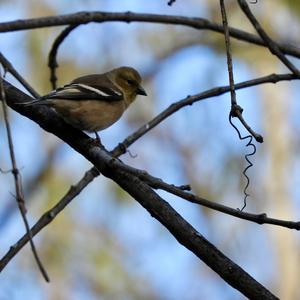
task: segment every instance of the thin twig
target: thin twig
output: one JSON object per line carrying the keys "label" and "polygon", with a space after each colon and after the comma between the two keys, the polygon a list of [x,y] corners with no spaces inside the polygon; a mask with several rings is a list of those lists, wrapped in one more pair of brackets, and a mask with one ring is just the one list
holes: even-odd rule
{"label": "thin twig", "polygon": [[8,118],[7,105],[6,100],[6,96],[3,84],[3,80],[0,68],[0,85],[2,102],[2,106],[5,124],[6,129],[10,155],[12,166],[12,173],[14,178],[16,195],[16,199],[18,206],[20,212],[26,229],[26,234],[28,235],[33,255],[38,266],[45,280],[48,282],[50,281],[49,277],[37,253],[32,237],[29,224],[26,215],[26,210],[24,198],[22,188],[20,173],[17,165],[14,151],[14,147],[12,137],[10,125]]}
{"label": "thin twig", "polygon": [[[34,88],[28,83],[24,77],[20,75],[20,74],[14,67],[10,61],[5,57],[3,53],[0,52],[0,63],[3,67],[6,72],[8,72],[17,79],[22,86],[35,98],[39,98],[40,95],[36,92]],[[10,215],[14,213],[15,209],[15,208],[11,202],[4,210],[3,216],[5,216],[5,218],[1,218],[1,215],[0,217],[1,221],[1,225],[0,226],[3,226],[4,222],[6,222]],[[0,169],[0,172],[4,173],[8,173],[12,171],[4,171]]]}
{"label": "thin twig", "polygon": [[[32,29],[38,29],[48,27],[86,24],[92,22],[96,22],[100,23],[105,22],[112,22],[119,21],[128,23],[133,22],[142,22],[166,24],[180,25],[190,27],[199,30],[210,30],[219,33],[224,33],[223,26],[204,18],[185,17],[181,16],[172,15],[144,14],[128,12],[123,13],[94,11],[92,12],[78,12],[78,13],[55,16],[26,19],[0,23],[0,32],[7,32]],[[229,28],[230,36],[237,39],[265,47],[265,42],[259,37],[253,34],[234,28]],[[300,58],[300,49],[292,45],[284,43],[279,43],[280,50],[286,54]]]}
{"label": "thin twig", "polygon": [[240,121],[244,127],[250,134],[250,135],[254,137],[257,142],[262,143],[263,143],[263,137],[259,134],[254,131],[248,124],[244,119],[242,113],[243,113],[243,109],[238,105],[235,105],[231,107],[230,113],[230,117],[237,117]]}
{"label": "thin twig", "polygon": [[238,0],[239,5],[242,10],[254,27],[259,35],[265,43],[268,48],[273,55],[277,56],[282,63],[294,74],[300,78],[300,72],[289,59],[287,59],[276,42],[269,37],[269,36],[252,13],[246,1],[244,0]]}
{"label": "thin twig", "polygon": [[49,53],[48,60],[48,66],[50,69],[50,81],[52,85],[52,88],[55,89],[57,88],[56,83],[57,81],[56,70],[58,66],[57,59],[57,52],[59,47],[64,40],[75,28],[79,26],[80,25],[70,25],[61,32],[55,40]]}
{"label": "thin twig", "polygon": [[224,0],[220,0],[220,5],[221,9],[222,19],[224,31],[225,43],[226,47],[227,65],[229,78],[230,90],[231,102],[231,106],[233,106],[237,105],[236,96],[234,85],[234,79],[233,72],[232,59],[230,42],[230,38],[226,13],[225,5],[224,4]]}
{"label": "thin twig", "polygon": [[0,52],[0,62],[2,65],[5,71],[6,71],[12,74],[23,86],[34,98],[38,98],[39,96],[39,95],[29,83],[19,74],[13,66],[4,55]]}

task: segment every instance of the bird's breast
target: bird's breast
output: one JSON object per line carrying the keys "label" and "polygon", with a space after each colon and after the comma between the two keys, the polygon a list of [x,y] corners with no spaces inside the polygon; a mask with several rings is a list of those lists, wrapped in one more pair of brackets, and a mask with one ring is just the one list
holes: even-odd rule
{"label": "bird's breast", "polygon": [[122,115],[126,108],[126,107],[123,101],[119,101],[109,102],[93,100],[78,101],[68,100],[63,100],[52,100],[53,108],[61,115],[64,120],[73,126],[81,130],[90,131],[99,131],[104,129],[110,126],[118,120]]}

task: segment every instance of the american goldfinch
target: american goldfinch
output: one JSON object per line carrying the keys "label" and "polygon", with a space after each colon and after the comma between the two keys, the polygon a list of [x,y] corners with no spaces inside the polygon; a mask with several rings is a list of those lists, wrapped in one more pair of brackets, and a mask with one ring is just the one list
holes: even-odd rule
{"label": "american goldfinch", "polygon": [[110,126],[119,119],[130,104],[135,100],[137,95],[147,95],[141,84],[141,76],[136,70],[130,67],[120,67],[105,73],[88,75],[77,78],[69,84],[63,86],[36,100],[26,105],[46,105],[53,108],[67,123],[78,129],[90,132],[95,132],[98,140],[99,138],[97,132]]}

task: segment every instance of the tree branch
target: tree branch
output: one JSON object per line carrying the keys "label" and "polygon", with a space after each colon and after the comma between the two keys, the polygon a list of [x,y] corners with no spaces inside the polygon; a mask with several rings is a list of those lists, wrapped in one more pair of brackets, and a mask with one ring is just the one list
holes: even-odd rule
{"label": "tree branch", "polygon": [[38,267],[46,282],[50,281],[49,277],[38,255],[33,239],[28,221],[26,215],[27,211],[26,209],[25,202],[22,189],[21,177],[20,172],[17,166],[13,142],[10,125],[8,118],[6,95],[3,83],[3,77],[0,71],[0,93],[2,102],[2,106],[6,130],[9,149],[10,156],[11,160],[12,168],[11,172],[12,172],[14,179],[16,195],[16,199],[19,210],[24,223],[27,235],[28,235],[29,241],[33,255]]}
{"label": "tree branch", "polygon": [[[268,217],[266,213],[257,214],[249,213],[220,204],[186,192],[181,188],[164,182],[160,179],[154,177],[143,171],[138,170],[130,171],[141,180],[150,186],[155,189],[161,189],[188,201],[235,217],[257,223],[261,225],[266,224],[275,225],[296,230],[300,230],[300,222],[287,221]],[[55,219],[58,214],[90,183],[100,174],[95,167],[94,167],[87,171],[81,180],[76,185],[72,186],[62,199],[53,207],[43,214],[30,230],[33,237],[34,236]],[[8,251],[2,258],[0,262],[0,272],[9,262],[26,244],[29,240],[28,234],[24,234]]]}
{"label": "tree branch", "polygon": [[[138,176],[139,178],[149,184],[152,188],[157,189],[161,189],[188,201],[197,204],[241,219],[250,221],[261,225],[266,224],[275,225],[291,229],[300,230],[300,222],[296,222],[292,221],[282,220],[268,217],[266,213],[255,214],[246,212],[223,205],[217,202],[210,201],[201,197],[195,195],[187,192],[171,184],[168,184],[158,178],[156,178],[144,172]],[[139,171],[134,171],[134,173],[139,174]]]}
{"label": "tree branch", "polygon": [[6,82],[5,86],[8,104],[22,114],[37,122],[40,126],[63,140],[92,163],[103,175],[113,180],[126,191],[144,207],[148,210],[149,213],[165,226],[179,242],[191,251],[216,272],[229,284],[240,291],[247,297],[254,299],[260,298],[267,299],[278,299],[274,295],[228,258],[208,241],[186,221],[165,201],[160,197],[145,183],[129,172],[127,172],[119,166],[124,164],[115,159],[108,153],[104,150],[94,145],[92,139],[82,132],[75,129],[68,125],[51,110],[44,107],[26,107],[14,104],[17,98],[19,102],[26,102],[32,99]]}
{"label": "tree branch", "polygon": [[[290,221],[279,220],[271,218],[267,218],[266,214],[255,214],[245,213],[240,211],[196,196],[188,193],[184,194],[178,194],[179,191],[172,190],[172,185],[163,186],[164,183],[158,184],[154,177],[141,178],[150,183],[153,188],[160,188],[173,194],[183,198],[191,202],[196,203],[221,212],[243,219],[255,222],[262,225],[263,223],[277,225],[294,229],[299,230],[299,223]],[[171,105],[148,123],[139,128],[139,129],[128,137],[110,152],[113,157],[118,157],[126,152],[126,149],[141,137],[165,119],[170,116],[178,110],[186,105],[191,105],[190,101],[196,101],[196,96],[191,96]],[[56,206],[61,208],[62,209],[66,206],[65,199],[67,199],[67,204],[84,189],[93,179],[99,175],[99,173],[94,167],[86,172],[86,173],[79,183],[73,186],[59,202],[55,207],[49,210],[45,215],[50,215],[55,216],[61,211],[55,208]],[[293,75],[289,74],[272,74],[267,76],[243,82],[236,84],[236,89],[240,89],[260,84],[279,82],[285,80],[293,80],[297,78]],[[198,101],[207,99],[207,98],[220,95],[229,91],[231,87],[227,86],[224,86],[211,89],[202,93],[198,94],[199,98]],[[35,234],[35,228],[39,228],[37,232],[43,228],[44,221],[44,217],[33,226],[33,234]],[[20,242],[20,248],[17,247],[19,251],[24,245],[21,240],[17,244],[17,246]],[[55,218],[51,218],[50,222]],[[77,192],[73,193],[75,189]],[[27,239],[25,243],[29,240]]]}
{"label": "tree branch", "polygon": [[[153,119],[141,127],[135,132],[129,136],[115,148],[112,152],[114,156],[119,156],[119,154],[125,153],[127,148],[139,138],[146,133],[152,129],[164,120],[182,108],[186,106],[190,106],[197,102],[201,101],[224,94],[230,91],[230,86],[221,86],[213,88],[191,96],[187,96],[186,98],[173,103],[166,109],[159,114]],[[269,75],[235,84],[235,90],[243,89],[245,88],[263,84],[270,83],[274,84],[278,82],[283,81],[297,80],[296,76],[292,74],[271,74]]]}
{"label": "tree branch", "polygon": [[17,71],[4,55],[0,52],[0,62],[2,65],[5,71],[11,73],[35,99],[39,97],[39,95],[33,88]]}
{"label": "tree branch", "polygon": [[[254,222],[260,224],[267,224],[276,225],[293,229],[300,230],[300,223],[297,222],[281,220],[267,217],[266,213],[256,214],[248,213],[214,202],[205,199],[183,191],[158,179],[144,172],[139,172],[134,168],[135,175],[155,189],[161,189],[178,196],[186,200],[238,218]],[[77,184],[71,187],[64,197],[52,208],[45,213],[36,223],[32,228],[32,234],[35,235],[55,218],[57,214],[79,194],[99,173],[95,167],[89,170]],[[147,124],[143,126],[127,138],[110,152],[113,157],[117,157],[125,153],[127,148],[137,140],[162,121],[183,106],[178,107],[177,104],[181,105],[187,100],[195,101],[195,96],[191,96],[172,105]],[[284,80],[293,80],[297,78],[293,75],[289,74],[272,74],[267,76],[243,82],[236,84],[236,89],[244,88],[260,84],[269,83],[275,83]],[[24,235],[8,252],[3,259],[6,264],[28,241],[28,236]],[[212,89],[199,94],[199,100],[204,100],[210,97],[217,96],[230,90],[229,85]],[[189,102],[185,105],[191,105]]]}
{"label": "tree branch", "polygon": [[242,10],[254,27],[259,35],[265,43],[268,48],[273,55],[277,56],[282,63],[294,74],[300,78],[300,71],[285,57],[277,43],[271,39],[252,13],[250,9],[245,0],[238,0],[239,5]]}
{"label": "tree branch", "polygon": [[[128,12],[123,13],[95,12],[78,12],[80,13],[69,14],[58,16],[54,16],[19,20],[15,21],[5,22],[0,23],[0,32],[7,32],[32,29],[65,25],[75,25],[86,24],[92,22],[107,22],[120,21],[129,23],[132,22],[142,22],[166,24],[180,25],[189,27],[200,30],[209,30],[223,34],[223,25],[215,23],[203,18],[197,18],[169,15],[148,14],[144,14]],[[265,42],[260,37],[235,28],[229,28],[229,32],[232,37],[239,40],[266,47]],[[291,45],[283,43],[279,43],[280,50],[285,54],[300,58],[300,49]]]}
{"label": "tree branch", "polygon": [[49,53],[48,60],[48,66],[50,69],[50,81],[52,86],[52,90],[57,88],[56,83],[57,82],[56,69],[58,67],[57,58],[56,60],[58,48],[65,39],[75,28],[79,26],[80,25],[71,25],[64,29],[58,36],[55,40],[53,44]]}

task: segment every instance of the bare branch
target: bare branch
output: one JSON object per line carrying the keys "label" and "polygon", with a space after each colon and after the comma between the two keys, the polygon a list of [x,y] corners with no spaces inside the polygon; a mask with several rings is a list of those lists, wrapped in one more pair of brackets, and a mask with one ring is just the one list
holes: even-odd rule
{"label": "bare branch", "polygon": [[1,52],[0,53],[0,62],[5,70],[6,71],[12,74],[23,86],[33,97],[38,98],[39,96],[39,95],[27,81],[19,74],[13,66]]}
{"label": "bare branch", "polygon": [[250,9],[245,0],[238,0],[240,7],[251,23],[256,30],[259,35],[265,43],[268,48],[273,55],[277,56],[282,63],[294,74],[300,78],[300,71],[285,57],[280,48],[278,44],[270,38],[252,13]]}
{"label": "bare branch", "polygon": [[251,213],[244,212],[238,209],[234,209],[230,207],[220,204],[217,202],[213,202],[203,198],[187,192],[182,187],[178,187],[172,184],[168,184],[161,179],[153,176],[143,170],[142,170],[120,163],[115,159],[110,162],[111,165],[116,164],[118,168],[122,169],[122,170],[135,176],[155,189],[160,189],[168,192],[184,199],[190,202],[195,203],[232,216],[260,224],[268,224],[275,225],[291,229],[300,230],[300,222],[289,221],[272,218],[269,218],[266,213],[255,214]]}
{"label": "bare branch", "polygon": [[266,213],[255,214],[241,211],[241,210],[232,208],[218,203],[219,202],[214,202],[184,191],[178,187],[171,184],[168,184],[159,178],[154,177],[144,171],[136,170],[131,170],[131,172],[136,174],[140,179],[149,184],[152,188],[159,189],[166,191],[190,202],[230,215],[241,219],[250,221],[261,225],[263,224],[267,224],[279,226],[291,229],[300,230],[300,222],[296,222],[292,221],[282,220],[268,217]]}
{"label": "bare branch", "polygon": [[[180,101],[176,102],[171,105],[152,120],[148,123],[139,128],[139,129],[128,137],[121,143],[110,152],[115,157],[117,157],[125,153],[126,153],[128,147],[145,134],[150,130],[159,124],[168,117],[177,111],[185,106],[193,104],[193,102],[207,99],[208,98],[221,95],[222,94],[230,91],[230,86],[223,86],[214,88],[193,96],[188,97]],[[236,84],[235,88],[240,89],[249,87],[261,84],[270,83],[274,83],[287,80],[294,80],[297,78],[293,75],[289,74],[272,74],[267,76],[243,82]],[[84,181],[84,177],[80,182],[80,188],[81,188],[79,192],[85,188],[89,184],[90,180]],[[98,176],[96,171],[92,168],[89,172],[95,176]],[[21,106],[16,106],[18,107],[13,107],[18,111]],[[69,197],[68,193],[63,197]],[[78,188],[76,184],[73,188]]]}
{"label": "bare branch", "polygon": [[[23,237],[21,242],[16,244],[0,262],[0,270],[2,270],[15,254],[29,241],[34,249],[31,234],[35,234],[52,221],[59,212],[86,186],[101,172],[105,176],[113,180],[132,196],[172,233],[179,242],[190,250],[221,276],[224,280],[250,298],[276,299],[276,297],[218,250],[177,213],[173,208],[154,192],[151,188],[160,188],[195,203],[202,202],[211,207],[211,202],[186,192],[187,186],[177,187],[167,184],[158,178],[153,177],[140,170],[133,169],[112,157],[121,155],[135,141],[166,118],[185,106],[230,91],[232,95],[232,115],[238,116],[247,129],[253,131],[246,123],[242,117],[242,112],[235,99],[235,89],[266,83],[299,78],[299,73],[278,75],[274,74],[235,85],[231,66],[231,78],[229,86],[216,88],[184,99],[173,104],[163,112],[128,138],[110,153],[94,145],[86,135],[63,122],[53,111],[45,107],[28,108],[16,105],[16,99],[22,102],[28,101],[29,97],[5,82],[1,82],[2,99],[6,106],[5,93],[6,93],[8,102],[15,110],[35,121],[43,128],[60,138],[91,162],[94,166],[77,185],[71,188],[63,199],[54,207],[40,218],[31,232],[25,222],[27,233]],[[120,21],[129,22],[133,21],[183,25],[199,29],[206,29],[222,33],[223,27],[204,19],[145,14],[121,13],[84,12],[62,16],[32,19],[13,22],[0,23],[0,32],[38,28],[50,26],[69,25],[57,38],[50,53],[49,64],[52,72],[51,80],[54,87],[56,83],[55,67],[57,67],[56,55],[59,46],[70,32],[79,25],[91,22]],[[262,224],[266,223],[293,228],[299,230],[300,222],[292,222],[268,218],[265,214],[255,215],[237,211],[243,215],[236,216]],[[228,43],[227,52],[231,60],[229,40],[229,35],[242,40],[269,47],[268,41],[239,30],[230,28],[226,24],[225,28]],[[278,48],[281,55],[286,59],[283,53],[300,57],[300,50],[281,44]],[[225,206],[218,209],[232,215],[234,210]],[[13,163],[13,175],[19,176],[17,167]],[[25,207],[23,198],[23,206],[19,203],[20,210],[24,209],[24,216],[25,220]],[[224,5],[223,0],[219,1]],[[6,92],[4,93],[3,83]]]}
{"label": "bare branch", "polygon": [[[174,186],[169,185],[154,177],[144,176],[146,173],[139,173],[138,176],[143,180],[149,183],[154,188],[159,188],[174,194],[189,201],[245,220],[252,221],[259,224],[269,224],[276,225],[298,230],[300,226],[298,222],[279,220],[272,218],[268,218],[266,214],[253,214],[240,211],[202,198],[188,193],[184,193],[178,188],[174,190]],[[43,228],[53,220],[55,216],[87,186],[100,173],[94,168],[88,170],[82,179],[68,191],[64,197],[58,202],[58,204],[43,215],[32,228],[32,234],[35,235]],[[190,96],[189,98],[175,103],[168,108],[147,124],[143,126],[112,150],[111,153],[115,158],[125,153],[127,148],[151,129],[156,126],[166,118],[184,106],[182,101],[195,101],[195,96]],[[267,76],[243,82],[236,84],[236,89],[244,88],[266,83],[275,83],[284,80],[293,80],[297,78],[290,74],[272,74]],[[200,100],[204,100],[210,97],[217,96],[230,91],[230,86],[225,86],[223,87],[219,87],[206,91],[198,95]],[[6,265],[11,258],[28,242],[28,236],[24,235],[6,255],[3,259]],[[190,106],[190,103],[185,104]],[[50,218],[46,216],[53,216]],[[180,107],[177,106],[178,103]]]}
{"label": "bare branch", "polygon": [[82,132],[68,125],[49,109],[32,107],[29,109],[20,105],[14,107],[13,104],[16,99],[20,102],[30,101],[29,97],[17,89],[5,82],[5,86],[8,104],[12,105],[16,110],[38,123],[41,127],[60,138],[81,154],[88,160],[105,176],[113,180],[122,188],[126,191],[144,207],[154,217],[165,226],[178,241],[192,252],[217,273],[229,284],[251,299],[278,299],[274,295],[228,258],[220,251],[208,241],[173,209],[170,205],[154,192],[151,187],[129,172],[120,167],[125,165],[116,159],[103,149],[95,146],[92,139]]}
{"label": "bare branch", "polygon": [[[123,13],[95,12],[78,12],[80,13],[68,14],[59,16],[55,16],[27,19],[0,23],[0,32],[7,32],[57,26],[66,25],[75,25],[86,24],[92,22],[106,22],[121,21],[129,23],[132,22],[142,22],[155,23],[179,25],[190,27],[199,30],[209,30],[223,34],[223,25],[215,23],[203,18],[197,18],[169,15],[147,14],[143,14],[128,12]],[[254,44],[266,47],[265,42],[260,37],[235,28],[229,28],[229,32],[231,37]],[[300,49],[292,45],[283,43],[279,43],[280,50],[285,54],[300,58]]]}
{"label": "bare branch", "polygon": [[33,255],[40,271],[46,281],[49,282],[50,280],[48,275],[37,253],[33,240],[28,221],[26,215],[26,210],[24,198],[23,194],[20,173],[16,161],[10,125],[8,118],[7,105],[6,100],[6,96],[3,84],[3,79],[0,71],[0,85],[2,104],[4,119],[7,135],[10,156],[12,165],[12,169],[11,171],[13,175],[15,184],[16,198],[17,204],[24,223],[31,247]]}
{"label": "bare branch", "polygon": [[[143,135],[152,129],[164,120],[182,108],[186,106],[192,105],[197,102],[221,95],[230,91],[230,86],[219,86],[191,96],[187,96],[186,98],[173,103],[166,109],[159,114],[153,119],[138,129],[138,130],[128,137],[121,143],[112,151],[115,156],[126,152],[126,150],[129,146]],[[292,74],[271,74],[269,75],[235,84],[235,90],[241,89],[258,85],[269,83],[276,83],[282,81],[296,80],[298,78]]]}
{"label": "bare branch", "polygon": [[71,25],[64,29],[55,40],[49,53],[48,61],[48,65],[50,69],[50,81],[52,85],[52,88],[55,89],[57,88],[56,83],[57,82],[56,69],[58,67],[57,58],[57,52],[59,47],[64,40],[75,28],[79,26],[80,25]]}

